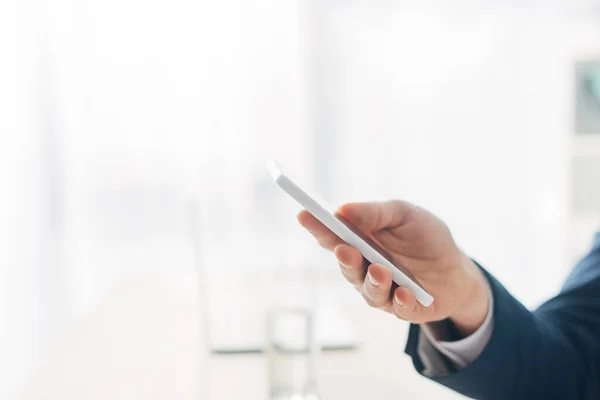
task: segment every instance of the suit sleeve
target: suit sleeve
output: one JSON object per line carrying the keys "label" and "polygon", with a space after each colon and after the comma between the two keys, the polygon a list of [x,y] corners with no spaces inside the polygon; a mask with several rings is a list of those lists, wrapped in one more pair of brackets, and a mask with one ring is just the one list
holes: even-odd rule
{"label": "suit sleeve", "polygon": [[[494,329],[487,345],[477,359],[462,369],[456,369],[443,376],[429,377],[434,381],[472,398],[483,399],[600,399],[600,233],[598,233],[592,250],[574,269],[559,294],[534,311],[530,311],[523,306],[492,276],[484,270],[489,281],[494,299],[493,322]],[[412,358],[416,370],[423,374],[423,364],[418,354],[420,330],[419,325],[411,325],[406,352]]]}
{"label": "suit sleeve", "polygon": [[[490,298],[487,316],[481,326],[471,335],[459,340],[451,341],[440,340],[436,338],[428,324],[420,325],[420,330],[418,351],[418,355],[424,367],[422,374],[431,377],[442,375],[446,375],[452,370],[463,368],[478,358],[487,345],[493,331],[493,296],[488,283],[488,295]],[[438,334],[441,332],[438,328]]]}

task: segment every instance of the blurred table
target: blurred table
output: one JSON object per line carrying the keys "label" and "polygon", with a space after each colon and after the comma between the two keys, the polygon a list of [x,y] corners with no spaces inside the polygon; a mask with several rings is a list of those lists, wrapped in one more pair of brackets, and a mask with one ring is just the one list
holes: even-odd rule
{"label": "blurred table", "polygon": [[[126,285],[111,294],[105,304],[82,321],[58,350],[31,377],[19,393],[17,399],[93,400],[98,399],[149,399],[266,400],[267,396],[266,361],[261,354],[237,355],[212,355],[208,361],[201,362],[201,327],[194,275],[167,279],[158,276]],[[349,400],[371,398],[384,399],[457,399],[464,398],[419,376],[413,369],[411,361],[403,352],[408,325],[384,313],[364,306],[348,312],[359,328],[365,344],[357,351],[327,352],[322,355],[319,365],[319,389],[321,399]]]}

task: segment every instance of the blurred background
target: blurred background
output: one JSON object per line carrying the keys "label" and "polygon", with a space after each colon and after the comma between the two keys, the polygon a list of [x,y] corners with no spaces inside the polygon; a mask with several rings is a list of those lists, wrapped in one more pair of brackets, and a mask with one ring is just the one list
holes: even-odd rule
{"label": "blurred background", "polygon": [[294,221],[297,208],[272,182],[264,167],[265,158],[276,157],[290,174],[335,205],[348,201],[402,198],[429,208],[449,224],[460,246],[493,273],[524,303],[533,307],[555,292],[577,258],[585,252],[600,218],[600,1],[546,0],[367,1],[363,0],[148,1],[130,0],[0,0],[0,268],[0,396],[37,399],[266,398],[267,375],[260,351],[264,312],[276,298],[274,271],[309,266],[318,273],[311,286],[328,314],[322,317],[324,343],[347,350],[323,352],[317,375],[322,398],[460,398],[417,376],[403,351],[407,325],[367,308],[342,281],[333,258],[319,249]]}

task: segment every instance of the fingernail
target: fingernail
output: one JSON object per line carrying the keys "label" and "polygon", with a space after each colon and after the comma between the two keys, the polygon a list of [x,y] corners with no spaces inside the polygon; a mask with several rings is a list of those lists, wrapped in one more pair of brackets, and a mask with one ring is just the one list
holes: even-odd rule
{"label": "fingernail", "polygon": [[376,287],[380,286],[381,283],[376,280],[370,273],[367,273],[366,277],[371,284]]}
{"label": "fingernail", "polygon": [[347,265],[340,262],[340,265],[345,269],[351,269],[351,267]]}
{"label": "fingernail", "polygon": [[401,301],[397,295],[394,295],[393,300],[394,298],[394,301],[397,305],[402,307],[404,305],[402,301]]}

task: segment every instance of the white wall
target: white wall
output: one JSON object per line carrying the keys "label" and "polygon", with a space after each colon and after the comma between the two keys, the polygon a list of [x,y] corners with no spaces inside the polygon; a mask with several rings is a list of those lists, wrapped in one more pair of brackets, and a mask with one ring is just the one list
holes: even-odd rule
{"label": "white wall", "polygon": [[43,284],[39,279],[40,265],[43,255],[43,236],[46,228],[43,197],[41,155],[35,123],[34,75],[35,49],[37,39],[34,22],[25,11],[30,2],[0,2],[0,95],[0,189],[3,193],[0,197],[0,353],[2,357],[0,364],[0,398],[4,395],[13,382],[23,378],[32,364],[37,361],[40,347],[38,332],[40,328],[40,301]]}
{"label": "white wall", "polygon": [[[401,197],[426,206],[448,221],[461,245],[506,283],[522,299],[532,306],[555,291],[570,268],[567,242],[569,210],[568,154],[572,107],[572,64],[576,57],[600,52],[600,28],[593,14],[562,14],[516,7],[449,8],[387,3],[374,8],[369,2],[354,2],[352,6],[337,4],[328,7],[327,52],[324,72],[336,147],[336,161],[331,164],[339,184],[335,200]],[[533,290],[528,292],[531,282],[536,282]]]}
{"label": "white wall", "polygon": [[267,1],[250,4],[240,1],[212,3],[182,0],[168,3],[131,1],[105,2],[65,0],[53,6],[50,13],[50,42],[56,66],[63,115],[62,130],[65,181],[67,266],[74,315],[83,315],[117,285],[130,278],[152,270],[169,271],[191,268],[188,231],[188,206],[197,191],[215,207],[210,214],[221,218],[219,224],[227,231],[236,223],[247,226],[251,215],[253,187],[260,183],[264,170],[262,163],[266,155],[279,154],[286,159],[302,159],[307,152],[303,126],[303,89],[298,64],[300,40],[298,4]]}
{"label": "white wall", "polygon": [[[194,268],[189,230],[191,202],[210,202],[212,215],[221,219],[208,221],[204,229],[214,232],[223,229],[222,240],[237,241],[262,222],[273,202],[263,164],[265,157],[275,155],[302,168],[311,144],[305,133],[306,117],[304,68],[298,57],[305,51],[300,2],[260,1],[109,1],[64,0],[0,3],[0,68],[1,188],[12,195],[0,198],[2,216],[0,261],[2,304],[1,326],[0,397],[23,378],[37,362],[54,352],[67,330],[101,304],[115,288],[152,273],[178,274]],[[235,226],[243,227],[236,237],[229,237]],[[301,176],[311,176],[311,169],[299,171]]]}

